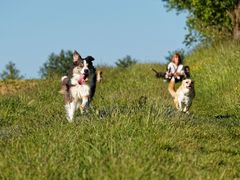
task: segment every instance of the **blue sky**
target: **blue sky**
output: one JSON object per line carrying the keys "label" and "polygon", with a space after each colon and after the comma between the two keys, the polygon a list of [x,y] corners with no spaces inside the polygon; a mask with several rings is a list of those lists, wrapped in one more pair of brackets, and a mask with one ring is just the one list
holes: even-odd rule
{"label": "blue sky", "polygon": [[68,50],[78,50],[83,57],[90,55],[94,56],[96,60],[94,65],[114,65],[115,62],[126,55],[130,55],[134,58],[138,59],[142,62],[165,62],[164,56],[168,55],[168,51],[184,48],[182,42],[186,33],[185,26],[186,15],[177,15],[172,11],[168,13],[161,0],[59,0],[3,0],[0,3],[0,68],[1,72],[9,61],[13,61],[21,72],[26,78],[39,78],[39,67],[48,60],[48,57],[52,52],[59,53],[61,49]]}

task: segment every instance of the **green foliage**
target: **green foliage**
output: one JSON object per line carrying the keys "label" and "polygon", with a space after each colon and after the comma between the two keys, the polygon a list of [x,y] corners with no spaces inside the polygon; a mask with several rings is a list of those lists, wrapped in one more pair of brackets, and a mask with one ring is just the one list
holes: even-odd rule
{"label": "green foliage", "polygon": [[65,117],[62,95],[58,94],[59,86],[59,80],[42,80],[36,81],[37,85],[30,90],[18,92],[10,96],[0,96],[0,179],[240,179],[240,173],[240,125],[240,107],[239,99],[240,87],[239,83],[240,71],[240,44],[232,42],[218,45],[211,48],[199,48],[184,59],[189,63],[196,88],[196,97],[190,110],[191,114],[187,115],[176,112],[173,106],[173,101],[167,90],[167,83],[155,78],[150,68],[158,66],[159,70],[166,67],[154,64],[138,64],[130,67],[123,71],[119,68],[104,68],[104,81],[97,86],[97,91],[88,114],[82,115],[80,113],[76,114],[75,123],[68,123]]}
{"label": "green foliage", "polygon": [[208,0],[190,0],[186,1],[182,0],[163,0],[166,4],[166,6],[169,10],[174,9],[179,13],[187,10],[188,14],[187,22],[187,26],[190,32],[186,36],[184,42],[188,45],[199,40],[208,39],[212,40],[232,37],[234,33],[233,30],[234,23],[236,19],[232,17],[234,13],[234,8],[236,8],[238,4],[238,0],[214,0],[216,1]]}
{"label": "green foliage", "polygon": [[127,68],[133,65],[137,64],[137,60],[131,58],[131,56],[127,55],[127,56],[121,59],[117,59],[119,60],[115,63],[117,67],[123,68]]}
{"label": "green foliage", "polygon": [[5,71],[4,69],[3,71],[0,75],[1,79],[6,80],[15,80],[21,79],[25,78],[21,75],[20,76],[20,71],[16,68],[16,64],[10,61],[5,67]]}
{"label": "green foliage", "polygon": [[67,51],[61,50],[61,51],[59,54],[59,55],[53,53],[49,56],[48,61],[44,63],[42,67],[40,69],[40,73],[42,78],[46,78],[57,75],[64,75],[69,72],[68,71],[72,65],[73,59],[73,55],[72,51]]}
{"label": "green foliage", "polygon": [[210,112],[216,115],[223,114],[227,115],[230,114],[237,114],[237,112],[240,112],[240,107],[239,98],[237,97],[240,92],[239,78],[240,76],[240,46],[239,42],[230,41],[215,44],[211,47],[200,47],[196,49],[187,57],[186,61],[191,69],[191,75],[195,82],[196,87],[197,91],[196,101],[198,102],[198,113],[205,114]]}

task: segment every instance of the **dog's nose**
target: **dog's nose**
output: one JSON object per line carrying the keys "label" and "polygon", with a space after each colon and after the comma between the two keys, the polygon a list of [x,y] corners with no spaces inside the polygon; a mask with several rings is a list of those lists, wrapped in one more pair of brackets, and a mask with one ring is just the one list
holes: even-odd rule
{"label": "dog's nose", "polygon": [[89,73],[89,70],[88,69],[84,69],[84,73],[87,74]]}

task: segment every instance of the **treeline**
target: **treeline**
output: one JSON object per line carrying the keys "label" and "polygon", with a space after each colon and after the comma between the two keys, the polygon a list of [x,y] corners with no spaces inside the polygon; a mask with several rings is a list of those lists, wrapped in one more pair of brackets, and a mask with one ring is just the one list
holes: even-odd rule
{"label": "treeline", "polygon": [[165,4],[168,10],[175,10],[179,13],[187,12],[188,13],[186,25],[188,30],[188,32],[185,37],[184,43],[188,46],[192,46],[195,42],[200,43],[204,42],[210,43],[216,41],[230,39],[236,40],[240,40],[240,0],[162,0]]}
{"label": "treeline", "polygon": [[[66,75],[66,74],[71,66],[72,66],[73,52],[68,50],[69,51],[60,50],[62,51],[58,54],[53,53],[49,56],[48,60],[44,63],[42,67],[40,67],[40,71],[39,71],[41,78],[47,78],[57,76],[61,76]],[[120,59],[118,59],[115,63],[115,65],[119,68],[127,68],[137,63],[138,61],[130,56],[131,55],[128,55]]]}
{"label": "treeline", "polygon": [[[66,75],[66,74],[72,65],[73,56],[73,52],[68,50],[68,51],[61,50],[59,54],[51,53],[49,56],[48,60],[40,67],[39,74],[41,78],[49,78],[57,76],[61,76]],[[16,68],[16,64],[10,61],[5,67],[5,68],[1,74],[0,72],[0,78],[3,80],[17,80],[22,79],[25,77],[20,74],[20,70]],[[129,55],[117,60],[114,64],[119,68],[127,68],[137,63],[138,61],[130,56],[131,55]]]}

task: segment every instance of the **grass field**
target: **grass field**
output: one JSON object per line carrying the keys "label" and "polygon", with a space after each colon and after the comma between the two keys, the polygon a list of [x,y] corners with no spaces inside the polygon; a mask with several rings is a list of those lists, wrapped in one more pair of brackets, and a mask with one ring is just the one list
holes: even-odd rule
{"label": "grass field", "polygon": [[60,87],[58,80],[44,80],[34,81],[34,85],[27,88],[19,88],[13,93],[6,93],[0,97],[0,179],[41,179],[45,178],[52,179],[240,179],[240,87],[239,82],[240,78],[240,43],[227,43],[208,48],[199,48],[186,58],[186,63],[191,67],[192,77],[195,81],[196,91],[196,97],[190,110],[191,114],[187,115],[175,111],[172,100],[167,90],[167,84],[161,80],[155,78],[151,68],[165,71],[165,66],[153,64],[138,64],[128,69],[104,68],[104,82],[99,84],[89,113],[84,115],[77,114],[74,123],[68,123],[65,117],[62,98],[58,91]]}

